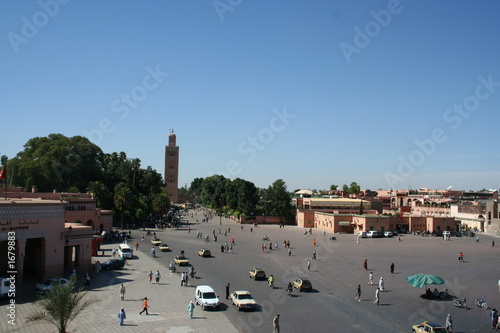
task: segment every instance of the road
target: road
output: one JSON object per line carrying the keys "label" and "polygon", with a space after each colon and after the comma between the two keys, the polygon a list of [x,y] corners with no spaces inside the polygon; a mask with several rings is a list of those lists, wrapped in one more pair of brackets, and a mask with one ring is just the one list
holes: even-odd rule
{"label": "road", "polygon": [[[250,225],[244,225],[242,230],[236,222],[217,217],[206,223],[195,224],[203,218],[199,213],[192,218],[186,217],[190,222],[191,233],[187,229],[187,224],[178,230],[174,228],[156,232],[158,237],[170,245],[172,252],[158,253],[158,261],[163,262],[167,271],[168,262],[183,249],[196,269],[198,278],[189,282],[193,285],[206,284],[212,286],[221,297],[221,313],[225,315],[243,332],[271,332],[273,315],[280,313],[282,332],[325,332],[329,331],[400,332],[411,332],[411,324],[417,324],[425,320],[435,321],[444,324],[447,313],[451,313],[454,320],[454,332],[484,332],[489,326],[489,312],[492,307],[499,307],[498,269],[496,268],[500,252],[500,248],[491,246],[492,237],[481,235],[479,244],[472,238],[451,238],[450,242],[434,237],[402,235],[400,242],[397,238],[363,239],[357,244],[354,234],[340,234],[335,241],[314,230],[312,235],[304,235],[304,229],[293,226],[279,227],[275,225],[255,227],[250,233]],[[450,294],[468,298],[468,309],[452,307],[451,301],[430,301],[418,297],[425,291],[409,285],[404,278],[419,273],[437,274],[446,281],[446,285],[436,286],[440,291],[448,287]],[[232,290],[249,290],[260,306],[256,312],[238,312],[225,297],[225,287],[229,282]],[[299,276],[309,277],[313,285],[313,292],[294,292],[294,297],[288,297],[284,289],[287,282]],[[248,277],[248,271],[253,267],[262,267],[268,275],[273,274],[276,279],[274,290],[270,289],[266,281],[254,281]],[[372,271],[376,283],[382,275],[385,282],[386,291],[382,292],[380,305],[373,304],[376,287],[368,285],[368,275]],[[273,244],[278,241],[279,249],[262,253],[261,248],[263,234],[268,235]],[[490,306],[489,310],[483,310],[474,306],[474,297],[485,297]],[[220,246],[226,242],[230,243],[234,236],[236,244],[232,254],[221,253]],[[218,238],[216,243],[211,237],[209,242],[196,237],[197,230],[205,236],[211,234],[214,227]],[[197,257],[197,251],[203,247],[210,249],[213,256],[209,258]],[[139,251],[149,254],[151,247],[148,242],[150,237],[146,236],[145,242],[141,243]],[[361,302],[355,301],[355,291],[359,283],[362,289]],[[290,240],[292,256],[282,247],[285,239]],[[456,256],[460,250],[465,254],[465,263],[459,263]],[[134,239],[140,239],[141,231],[133,231]],[[368,259],[368,270],[363,270],[364,258]],[[316,260],[310,260],[314,250],[318,251]],[[311,261],[311,271],[306,270],[307,259]],[[390,273],[391,263],[395,264],[395,274]],[[223,236],[228,227],[231,232]],[[313,247],[313,238],[317,244]]]}

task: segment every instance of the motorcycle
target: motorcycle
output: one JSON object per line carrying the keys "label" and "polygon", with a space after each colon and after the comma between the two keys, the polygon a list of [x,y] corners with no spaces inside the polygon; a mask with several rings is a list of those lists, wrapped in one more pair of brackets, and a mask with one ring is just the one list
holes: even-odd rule
{"label": "motorcycle", "polygon": [[487,309],[488,307],[488,306],[484,299],[477,299],[476,297],[475,301],[475,305],[482,308],[483,309]]}
{"label": "motorcycle", "polygon": [[467,309],[466,301],[465,297],[464,299],[454,298],[453,301],[453,305],[457,307],[465,307],[463,308]]}

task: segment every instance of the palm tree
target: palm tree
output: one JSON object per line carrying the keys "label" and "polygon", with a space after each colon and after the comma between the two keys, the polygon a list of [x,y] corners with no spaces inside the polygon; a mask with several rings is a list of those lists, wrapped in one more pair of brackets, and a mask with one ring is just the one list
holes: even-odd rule
{"label": "palm tree", "polygon": [[116,186],[115,191],[114,202],[116,207],[120,209],[121,213],[121,228],[123,231],[124,227],[124,213],[125,207],[129,203],[130,199],[130,190],[126,185],[125,183],[120,183]]}
{"label": "palm tree", "polygon": [[37,303],[37,307],[41,310],[37,310],[28,316],[26,322],[47,321],[57,327],[59,333],[66,333],[68,327],[71,321],[75,319],[78,315],[90,305],[98,301],[96,298],[84,298],[88,292],[82,292],[82,288],[79,288],[75,293],[74,289],[76,281],[76,276],[72,276],[66,285],[61,285],[53,286],[50,291],[40,296],[40,299]]}
{"label": "palm tree", "polygon": [[154,198],[152,202],[152,207],[155,212],[159,214],[159,215],[161,219],[162,215],[170,209],[170,200],[167,192],[165,191],[160,192],[162,193],[157,194]]}

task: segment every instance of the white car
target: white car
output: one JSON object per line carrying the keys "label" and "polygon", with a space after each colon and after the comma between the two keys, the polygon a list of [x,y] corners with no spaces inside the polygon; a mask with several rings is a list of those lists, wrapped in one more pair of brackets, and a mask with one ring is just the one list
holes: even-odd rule
{"label": "white car", "polygon": [[237,307],[238,307],[238,310],[255,310],[256,308],[256,302],[248,291],[236,291],[231,294],[231,300],[233,304]]}
{"label": "white car", "polygon": [[195,301],[201,306],[203,310],[210,309],[217,309],[219,306],[219,298],[211,287],[207,285],[201,285],[196,287],[195,296]]}
{"label": "white car", "polygon": [[388,231],[384,232],[384,237],[393,237],[393,235],[391,231]]}
{"label": "white car", "polygon": [[69,282],[67,279],[63,278],[51,278],[42,283],[36,285],[35,292],[38,294],[42,294],[50,291],[51,290],[53,286],[60,285],[65,285]]}

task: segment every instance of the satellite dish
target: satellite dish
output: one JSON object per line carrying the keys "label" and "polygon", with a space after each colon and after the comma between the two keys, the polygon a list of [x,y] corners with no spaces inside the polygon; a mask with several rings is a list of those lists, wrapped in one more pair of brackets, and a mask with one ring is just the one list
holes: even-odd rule
{"label": "satellite dish", "polygon": [[446,189],[449,190],[454,186],[450,186]]}

